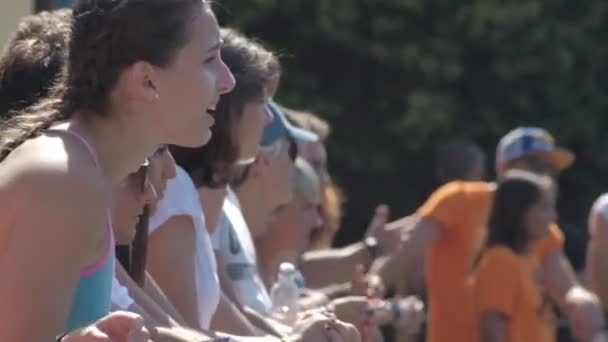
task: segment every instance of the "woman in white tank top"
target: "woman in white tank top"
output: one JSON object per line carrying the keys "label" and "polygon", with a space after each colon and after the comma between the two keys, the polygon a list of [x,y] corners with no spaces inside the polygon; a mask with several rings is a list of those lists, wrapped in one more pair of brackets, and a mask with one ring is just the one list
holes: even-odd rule
{"label": "woman in white tank top", "polygon": [[[231,95],[222,97],[217,107],[212,140],[203,148],[192,149],[172,147],[172,152],[178,166],[177,177],[169,181],[163,200],[159,202],[150,223],[150,232],[148,266],[152,275],[189,324],[200,329],[209,329],[212,317],[219,303],[220,294],[215,257],[209,235],[215,228],[225,193],[225,189],[240,161],[252,159],[257,152],[257,144],[263,128],[270,120],[267,105],[277,86],[280,73],[280,67],[277,59],[260,45],[253,43],[231,30],[221,30],[223,42],[221,53],[229,68],[240,70],[236,75],[237,84]],[[232,332],[247,332],[240,329]]]}
{"label": "woman in white tank top", "polygon": [[[258,151],[258,143],[264,126],[271,121],[268,104],[277,87],[280,70],[277,59],[261,46],[246,39],[232,30],[222,30],[221,34],[223,42],[221,53],[226,63],[235,73],[237,85],[231,95],[222,97],[216,111],[213,138],[205,148],[191,149],[172,147],[172,152],[179,166],[177,177],[169,182],[164,198],[158,205],[151,222],[148,262],[148,269],[169,298],[192,327],[207,328],[210,320],[212,331],[217,320],[213,316],[219,302],[226,304],[219,289],[216,264],[208,234],[214,231],[224,198],[227,183],[232,179],[240,165],[252,163]],[[298,324],[293,333],[283,339],[291,341],[358,341],[352,327],[317,314],[312,314]],[[250,336],[260,336],[260,332],[238,311],[229,313],[223,324],[230,329],[229,333]],[[252,337],[235,339],[245,341],[278,341],[277,337],[265,336],[260,339]],[[324,321],[337,329],[325,330]]]}

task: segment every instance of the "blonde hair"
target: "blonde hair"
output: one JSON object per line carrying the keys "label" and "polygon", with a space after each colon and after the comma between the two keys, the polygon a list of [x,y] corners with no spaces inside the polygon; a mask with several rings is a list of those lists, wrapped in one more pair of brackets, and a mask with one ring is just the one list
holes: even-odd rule
{"label": "blonde hair", "polygon": [[295,197],[309,203],[316,205],[320,205],[321,201],[321,186],[319,178],[315,171],[305,159],[298,157],[295,161],[295,170],[292,182],[292,189]]}
{"label": "blonde hair", "polygon": [[321,200],[320,213],[323,221],[323,225],[311,233],[310,244],[310,249],[315,250],[331,248],[333,240],[341,225],[342,215],[342,205],[344,201],[344,197],[339,189],[331,180],[323,186],[321,193]]}
{"label": "blonde hair", "polygon": [[[334,238],[341,225],[342,215],[342,206],[344,202],[344,197],[342,192],[336,184],[329,178],[322,186],[320,193],[321,200],[320,207],[320,213],[323,221],[323,225],[312,232],[310,240],[310,249],[314,250],[330,248]],[[295,125],[299,127],[310,131],[316,134],[320,138],[322,143],[326,141],[331,133],[331,125],[326,121],[313,113],[295,110],[283,107],[281,107],[287,118]]]}

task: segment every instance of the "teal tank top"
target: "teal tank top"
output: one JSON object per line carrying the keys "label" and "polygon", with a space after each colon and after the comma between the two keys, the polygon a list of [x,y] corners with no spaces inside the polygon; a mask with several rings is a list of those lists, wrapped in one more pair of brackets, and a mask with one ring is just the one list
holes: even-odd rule
{"label": "teal tank top", "polygon": [[[105,316],[109,314],[111,307],[111,302],[112,282],[115,270],[114,265],[115,259],[114,238],[111,217],[108,209],[107,221],[108,235],[108,244],[105,252],[102,257],[92,265],[86,268],[81,272],[81,276],[73,298],[70,313],[67,320],[66,328],[68,332],[84,327],[93,323]],[[68,129],[60,132],[65,132],[74,137],[84,145],[90,154],[96,166],[100,167],[97,155],[91,145],[79,134]]]}
{"label": "teal tank top", "polygon": [[105,316],[110,312],[111,306],[111,301],[112,281],[114,274],[114,256],[113,239],[110,239],[110,247],[104,258],[102,258],[99,266],[92,267],[82,273],[77,289],[74,296],[70,313],[67,323],[67,331],[72,331],[87,326]]}

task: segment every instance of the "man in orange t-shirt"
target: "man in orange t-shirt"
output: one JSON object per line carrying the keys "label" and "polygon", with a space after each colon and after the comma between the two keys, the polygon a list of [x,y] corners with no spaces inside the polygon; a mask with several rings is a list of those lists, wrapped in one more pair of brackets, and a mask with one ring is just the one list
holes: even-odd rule
{"label": "man in orange t-shirt", "polygon": [[[413,228],[409,229],[399,250],[383,268],[384,274],[393,273],[398,265],[407,265],[419,255],[426,252],[426,282],[429,299],[429,317],[427,342],[471,342],[478,333],[471,286],[468,281],[471,267],[485,236],[486,225],[494,193],[495,184],[484,182],[452,182],[438,189],[416,213]],[[570,315],[575,334],[580,337],[594,336],[603,326],[603,317],[596,297],[578,285],[577,279],[563,252],[563,235],[557,226],[553,225],[549,236],[535,244],[534,253],[545,274],[545,285],[559,306]],[[556,176],[574,162],[574,156],[570,151],[556,147],[553,139],[545,130],[537,128],[517,128],[502,138],[497,148],[496,163],[498,178],[510,169],[521,169]]]}

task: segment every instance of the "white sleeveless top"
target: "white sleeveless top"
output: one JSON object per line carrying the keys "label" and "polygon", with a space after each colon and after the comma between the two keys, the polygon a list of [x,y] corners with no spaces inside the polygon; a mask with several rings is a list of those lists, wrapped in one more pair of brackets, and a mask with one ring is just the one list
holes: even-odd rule
{"label": "white sleeveless top", "polygon": [[205,226],[204,214],[200,205],[199,196],[195,186],[191,179],[181,167],[177,166],[177,176],[168,182],[163,200],[158,203],[155,214],[150,218],[149,233],[153,234],[156,229],[172,217],[186,215],[191,217],[195,228],[196,238],[195,273],[200,324],[203,329],[209,329],[211,319],[217,308],[220,297],[220,289],[215,256],[208,232]]}

